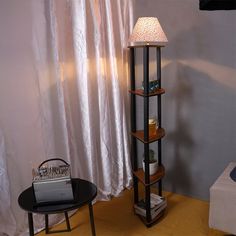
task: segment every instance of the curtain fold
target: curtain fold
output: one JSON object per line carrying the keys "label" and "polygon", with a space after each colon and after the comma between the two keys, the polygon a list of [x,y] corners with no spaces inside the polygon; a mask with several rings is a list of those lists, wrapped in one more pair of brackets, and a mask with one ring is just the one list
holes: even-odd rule
{"label": "curtain fold", "polygon": [[1,201],[0,208],[0,214],[1,218],[0,223],[0,235],[14,235],[14,234],[16,230],[16,220],[13,214],[11,204],[11,197],[10,193],[9,180],[7,171],[6,150],[4,137],[2,132],[0,129],[0,194],[0,203]]}
{"label": "curtain fold", "polygon": [[[54,136],[53,142],[64,144],[64,148],[61,155],[69,158],[72,165],[73,175],[90,180],[99,186],[99,199],[107,199],[112,195],[117,196],[124,187],[130,187],[131,179],[127,130],[127,66],[126,43],[130,30],[127,26],[132,18],[129,15],[132,1],[81,1],[51,1],[46,9],[50,9],[49,13],[50,25],[46,25],[50,30],[49,44],[52,53],[48,57],[50,66],[49,73],[53,84],[45,91],[50,99],[48,103],[42,102],[42,109],[46,110],[53,106],[55,111],[48,119],[54,123],[49,127],[44,127],[50,140],[50,135],[55,134],[55,120],[61,132]],[[41,88],[44,84],[48,77],[40,77]],[[41,44],[35,51],[36,55],[40,53]],[[41,71],[40,64],[35,66]]]}

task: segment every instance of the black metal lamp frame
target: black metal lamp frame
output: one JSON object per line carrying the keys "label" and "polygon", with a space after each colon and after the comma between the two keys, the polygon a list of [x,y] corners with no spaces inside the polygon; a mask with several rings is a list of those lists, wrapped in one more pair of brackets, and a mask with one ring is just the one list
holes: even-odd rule
{"label": "black metal lamp frame", "polygon": [[[146,218],[147,222],[151,222],[150,199],[150,187],[149,166],[148,162],[149,152],[149,126],[148,122],[149,116],[149,63],[149,55],[150,47],[156,47],[156,57],[157,75],[157,79],[159,82],[159,86],[161,89],[161,46],[151,45],[147,45],[143,46],[138,46],[139,48],[142,47],[143,51],[143,69],[144,91],[144,150],[145,174],[145,191],[146,213]],[[137,47],[133,46],[135,47],[130,47],[130,72],[131,90],[135,91],[135,51]],[[131,131],[136,133],[136,98],[134,93],[131,93]],[[137,171],[138,167],[137,158],[137,139],[132,136],[131,145],[132,166],[134,171]],[[161,116],[161,94],[157,94],[157,113],[159,125],[160,129],[162,127]],[[134,195],[134,202],[138,203],[139,199],[138,194],[138,179],[133,175]],[[158,141],[158,164],[162,166],[162,151],[161,147],[162,143],[160,138]],[[162,196],[162,181],[161,178],[158,182],[159,195]]]}

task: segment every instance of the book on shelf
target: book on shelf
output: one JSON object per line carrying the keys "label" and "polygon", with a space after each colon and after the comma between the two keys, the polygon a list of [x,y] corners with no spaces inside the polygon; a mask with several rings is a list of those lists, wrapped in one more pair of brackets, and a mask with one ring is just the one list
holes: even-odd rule
{"label": "book on shelf", "polygon": [[[166,203],[165,204],[158,208],[153,210],[152,212],[151,210],[151,219],[153,219],[161,213],[166,207],[167,206]],[[145,210],[145,215],[143,211],[139,211],[141,210],[135,208],[135,213],[140,215],[146,217],[146,212]]]}
{"label": "book on shelf", "polygon": [[[151,193],[150,196],[150,207],[151,215],[152,219],[156,217],[160,212],[166,208],[167,204],[167,202],[165,198],[155,194]],[[146,204],[144,200],[140,200],[137,204],[134,205],[135,213],[136,213],[145,217],[146,217]]]}

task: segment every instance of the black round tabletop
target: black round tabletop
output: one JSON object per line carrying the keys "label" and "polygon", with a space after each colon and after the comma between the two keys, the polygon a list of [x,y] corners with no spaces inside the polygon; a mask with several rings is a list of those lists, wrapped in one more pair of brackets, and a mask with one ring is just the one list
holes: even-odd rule
{"label": "black round tabletop", "polygon": [[82,206],[91,202],[96,197],[97,193],[97,187],[92,183],[88,181],[76,178],[72,178],[72,182],[73,186],[75,199],[73,202],[69,203],[57,204],[53,204],[42,206],[37,206],[35,203],[35,199],[33,189],[32,187],[27,188],[26,190],[21,193],[18,199],[19,204],[22,209],[28,212],[46,214],[51,214],[76,209]]}

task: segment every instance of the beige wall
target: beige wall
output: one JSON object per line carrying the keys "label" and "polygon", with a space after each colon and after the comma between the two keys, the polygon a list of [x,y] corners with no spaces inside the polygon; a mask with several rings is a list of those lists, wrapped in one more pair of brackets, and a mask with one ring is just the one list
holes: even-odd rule
{"label": "beige wall", "polygon": [[[236,11],[199,11],[198,0],[135,0],[135,20],[142,16],[154,16],[158,18],[169,40],[168,44],[162,51],[162,80],[166,93],[163,97],[163,126],[166,130],[167,134],[163,141],[163,161],[166,167],[167,171],[163,186],[167,190],[203,199],[208,199],[209,188],[229,162],[236,160]],[[139,98],[138,103],[139,125],[142,126],[142,102]],[[151,115],[155,115],[154,110],[155,102],[151,101]],[[143,150],[140,144],[139,149],[141,162]],[[139,65],[138,70],[142,71]],[[143,79],[139,78],[139,83]],[[155,74],[155,71],[150,73]]]}

